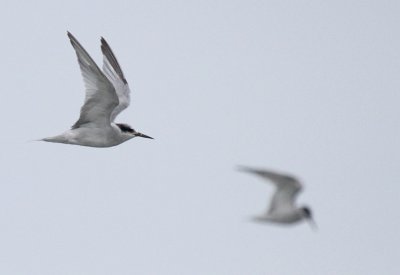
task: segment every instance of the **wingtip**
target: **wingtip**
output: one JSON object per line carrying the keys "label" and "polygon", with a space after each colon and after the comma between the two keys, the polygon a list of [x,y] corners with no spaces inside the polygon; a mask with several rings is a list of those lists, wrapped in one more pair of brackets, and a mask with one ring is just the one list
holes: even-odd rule
{"label": "wingtip", "polygon": [[71,32],[67,31],[67,35],[72,45],[77,42],[77,40],[73,35]]}
{"label": "wingtip", "polygon": [[105,54],[107,43],[105,39],[103,38],[105,37],[101,37],[100,41],[101,43],[101,50],[103,54]]}
{"label": "wingtip", "polygon": [[109,47],[109,46],[106,40],[102,35],[100,39],[101,43],[101,48],[103,52],[105,49],[105,47]]}
{"label": "wingtip", "polygon": [[128,83],[116,58],[110,46],[106,40],[101,35],[101,50],[103,54],[106,58],[110,64],[111,66],[126,86]]}

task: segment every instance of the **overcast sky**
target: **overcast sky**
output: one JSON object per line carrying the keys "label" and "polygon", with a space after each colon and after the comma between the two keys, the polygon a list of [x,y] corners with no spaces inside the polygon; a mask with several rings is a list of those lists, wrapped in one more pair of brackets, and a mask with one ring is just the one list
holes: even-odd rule
{"label": "overcast sky", "polygon": [[[2,1],[0,12],[2,100],[0,195],[0,274],[14,275],[247,274],[367,275],[371,274],[400,275],[399,257],[400,253],[400,145],[400,5],[397,1],[87,1]],[[104,35],[116,54],[133,91],[131,106],[116,119],[154,138],[150,140],[137,138],[116,147],[104,149],[29,141],[61,133],[69,128],[78,118],[84,95],[83,83],[74,51],[66,35],[67,30],[73,33],[100,66],[102,62],[99,38]],[[319,230],[314,233],[306,223],[288,227],[248,222],[249,217],[262,213],[267,206],[272,187],[257,178],[234,171],[237,164],[268,168],[292,173],[302,179],[306,187],[298,202],[312,207]]]}

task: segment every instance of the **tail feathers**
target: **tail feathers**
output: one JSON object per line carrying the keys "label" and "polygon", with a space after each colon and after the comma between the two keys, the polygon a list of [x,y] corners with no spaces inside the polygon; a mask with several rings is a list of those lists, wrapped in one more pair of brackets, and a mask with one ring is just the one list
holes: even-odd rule
{"label": "tail feathers", "polygon": [[50,142],[59,143],[68,143],[68,141],[66,137],[62,135],[59,135],[57,136],[44,138],[39,140],[40,141]]}
{"label": "tail feathers", "polygon": [[35,139],[26,141],[27,142],[33,142],[40,141],[44,141],[44,139]]}

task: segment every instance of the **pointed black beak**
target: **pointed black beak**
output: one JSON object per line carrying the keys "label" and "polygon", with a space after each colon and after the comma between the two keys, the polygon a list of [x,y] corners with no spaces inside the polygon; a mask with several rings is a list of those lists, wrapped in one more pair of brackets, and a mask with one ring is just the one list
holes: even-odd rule
{"label": "pointed black beak", "polygon": [[151,137],[143,134],[142,133],[137,133],[136,136],[142,137],[144,138],[155,139]]}

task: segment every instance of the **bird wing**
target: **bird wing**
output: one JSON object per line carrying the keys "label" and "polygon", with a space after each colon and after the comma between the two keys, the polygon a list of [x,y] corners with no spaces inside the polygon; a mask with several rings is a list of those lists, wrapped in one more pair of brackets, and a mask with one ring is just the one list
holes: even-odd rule
{"label": "bird wing", "polygon": [[287,174],[284,174],[268,170],[251,168],[247,167],[240,167],[241,172],[242,171],[251,173],[261,177],[269,181],[275,185],[276,189],[275,193],[273,194],[272,199],[267,212],[270,214],[274,212],[279,212],[294,209],[294,202],[297,195],[302,189],[302,185],[299,180],[292,176]]}
{"label": "bird wing", "polygon": [[68,36],[72,45],[75,49],[83,78],[86,90],[84,105],[81,107],[80,116],[77,122],[72,127],[72,129],[83,127],[98,127],[103,128],[109,126],[111,121],[111,113],[119,103],[118,97],[112,84],[103,73],[86,51],[72,34],[68,32]]}
{"label": "bird wing", "polygon": [[119,104],[113,109],[111,116],[111,121],[114,121],[117,115],[129,106],[130,102],[130,89],[126,79],[125,78],[121,68],[118,62],[109,45],[103,37],[101,39],[101,48],[103,55],[103,71],[106,76],[113,85],[116,91],[119,100]]}

